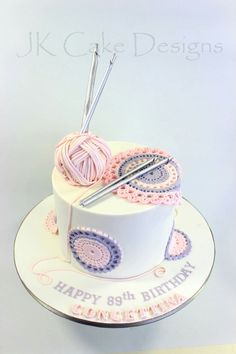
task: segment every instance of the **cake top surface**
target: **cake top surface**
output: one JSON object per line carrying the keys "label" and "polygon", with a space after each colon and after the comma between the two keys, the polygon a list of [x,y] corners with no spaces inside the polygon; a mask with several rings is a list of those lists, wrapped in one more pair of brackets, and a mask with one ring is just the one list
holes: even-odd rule
{"label": "cake top surface", "polygon": [[[169,205],[158,205],[141,203],[138,196],[142,195],[144,190],[147,197],[151,194],[160,196],[162,193],[152,193],[155,192],[149,188],[151,188],[153,175],[148,175],[148,179],[144,180],[141,178],[136,185],[132,184],[127,186],[126,190],[122,189],[117,191],[118,195],[110,193],[101,199],[85,207],[79,206],[79,201],[93,193],[104,185],[102,181],[88,187],[80,186],[74,186],[68,183],[60,172],[55,167],[52,174],[52,181],[54,192],[57,195],[68,203],[78,208],[86,208],[86,211],[97,214],[116,215],[144,212],[153,208],[168,208]],[[114,158],[108,168],[108,173],[104,175],[106,184],[115,178],[114,171],[115,167],[119,176],[120,172],[124,173],[130,169],[134,163],[133,159],[130,160],[130,155],[129,151],[134,151],[143,158],[143,157],[148,158],[152,152],[157,150],[146,148],[134,143],[126,142],[107,142]],[[157,192],[165,191],[163,183],[158,183],[158,188]],[[122,163],[121,168],[117,169],[116,166],[123,158],[126,163]],[[159,175],[155,177],[162,182],[165,177]],[[177,183],[178,176],[173,176]],[[170,181],[168,180],[167,187]],[[169,208],[170,208],[174,205],[170,205]]]}

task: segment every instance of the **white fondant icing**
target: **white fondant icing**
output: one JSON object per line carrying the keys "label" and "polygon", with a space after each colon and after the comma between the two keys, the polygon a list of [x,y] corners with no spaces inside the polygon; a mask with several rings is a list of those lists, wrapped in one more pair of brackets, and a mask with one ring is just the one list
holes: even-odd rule
{"label": "white fondant icing", "polygon": [[[102,273],[97,276],[105,277],[120,278],[134,276],[144,272],[156,266],[163,260],[166,246],[172,229],[174,218],[174,206],[158,205],[144,205],[136,203],[132,203],[125,199],[120,198],[111,193],[105,197],[87,207],[83,207],[79,206],[79,200],[92,193],[101,187],[101,182],[91,187],[83,187],[73,186],[66,182],[61,174],[54,168],[52,175],[52,180],[59,233],[60,246],[65,258],[78,268],[85,271],[73,257],[69,248],[67,238],[71,210],[71,229],[79,227],[91,228],[107,234],[117,241],[122,251],[122,260],[119,266],[112,271],[107,273]],[[136,144],[123,142],[110,142],[109,145],[113,155],[126,150],[138,147]]]}

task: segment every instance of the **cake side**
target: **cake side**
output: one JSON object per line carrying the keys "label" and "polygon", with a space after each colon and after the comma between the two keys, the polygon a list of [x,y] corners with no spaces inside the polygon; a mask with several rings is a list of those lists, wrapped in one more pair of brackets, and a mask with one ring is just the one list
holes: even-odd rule
{"label": "cake side", "polygon": [[[53,170],[52,179],[55,202],[55,208],[57,216],[57,221],[59,229],[59,242],[65,258],[80,270],[92,272],[99,276],[119,278],[133,276],[140,274],[152,268],[162,261],[165,253],[165,249],[172,230],[174,219],[173,213],[174,209],[174,205],[155,205],[151,204],[145,205],[138,203],[132,203],[111,193],[99,201],[85,208],[81,207],[78,202],[80,198],[86,194],[90,194],[101,187],[100,182],[91,187],[83,187],[73,186],[67,183],[57,170]],[[113,155],[131,149],[138,148],[137,144],[121,142],[111,142],[109,145]],[[113,261],[108,262],[109,266],[104,268],[102,261],[106,262],[109,255],[112,255],[112,247],[118,254],[116,260],[114,252]],[[83,230],[78,234],[71,232],[77,229]],[[102,237],[109,244],[102,244]],[[80,252],[80,258],[76,257],[76,251]],[[91,268],[86,268],[90,260]],[[95,235],[100,242],[96,243]],[[88,252],[92,252],[90,257]],[[118,264],[113,263],[117,260]]]}

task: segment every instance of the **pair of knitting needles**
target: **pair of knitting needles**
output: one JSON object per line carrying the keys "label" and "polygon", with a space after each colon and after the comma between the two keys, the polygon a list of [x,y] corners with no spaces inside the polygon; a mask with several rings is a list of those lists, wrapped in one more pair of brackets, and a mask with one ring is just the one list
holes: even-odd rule
{"label": "pair of knitting needles", "polygon": [[80,205],[84,207],[96,201],[114,190],[123,185],[147,173],[152,171],[152,170],[168,163],[174,159],[172,157],[168,157],[160,161],[158,157],[155,157],[138,166],[132,170],[127,173],[123,175],[106,186],[100,189],[96,192],[85,198],[80,201]]}
{"label": "pair of knitting needles", "polygon": [[94,98],[93,100],[93,96],[94,88],[98,63],[98,56],[99,58],[98,49],[98,44],[95,44],[95,47],[93,52],[92,63],[90,71],[89,80],[87,90],[86,100],[85,105],[83,119],[82,124],[81,133],[85,133],[88,132],[90,122],[97,105],[104,88],[111,71],[116,58],[115,52],[110,60],[109,65],[102,80],[100,85]]}

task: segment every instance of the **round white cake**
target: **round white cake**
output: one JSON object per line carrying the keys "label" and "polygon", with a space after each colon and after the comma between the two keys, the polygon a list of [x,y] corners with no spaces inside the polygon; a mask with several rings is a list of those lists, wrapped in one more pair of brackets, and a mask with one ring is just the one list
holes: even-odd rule
{"label": "round white cake", "polygon": [[[79,269],[92,275],[110,278],[125,278],[140,275],[158,265],[164,258],[166,247],[172,231],[174,222],[174,204],[143,204],[139,202],[132,202],[127,198],[122,198],[115,194],[111,193],[88,206],[84,207],[79,205],[80,200],[96,191],[103,185],[99,182],[90,187],[76,186],[69,184],[55,167],[52,174],[52,180],[58,229],[60,246],[65,259]],[[141,148],[136,144],[125,142],[108,142],[113,156],[132,149]]]}

